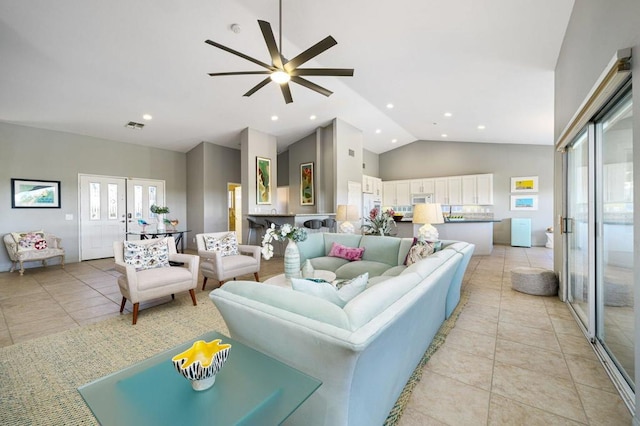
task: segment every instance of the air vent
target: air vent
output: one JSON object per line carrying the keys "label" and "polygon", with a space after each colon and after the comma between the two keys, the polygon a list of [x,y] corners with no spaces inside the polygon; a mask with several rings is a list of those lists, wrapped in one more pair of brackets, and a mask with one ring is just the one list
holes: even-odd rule
{"label": "air vent", "polygon": [[144,126],[144,124],[131,121],[124,126],[127,128],[133,129],[142,130]]}

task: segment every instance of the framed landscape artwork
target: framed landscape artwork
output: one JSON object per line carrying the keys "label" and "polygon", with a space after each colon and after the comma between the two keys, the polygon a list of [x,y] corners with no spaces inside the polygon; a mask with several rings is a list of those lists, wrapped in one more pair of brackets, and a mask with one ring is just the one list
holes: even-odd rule
{"label": "framed landscape artwork", "polygon": [[511,177],[511,192],[521,192],[538,192],[538,176],[529,176],[525,177]]}
{"label": "framed landscape artwork", "polygon": [[271,160],[267,158],[260,157],[256,157],[256,199],[256,204],[271,204],[271,170],[270,166]]}
{"label": "framed landscape artwork", "polygon": [[49,181],[21,179],[11,178],[12,208],[61,208],[60,195],[60,181]]}
{"label": "framed landscape artwork", "polygon": [[314,165],[313,161],[308,163],[302,163],[300,166],[300,176],[301,180],[300,189],[300,205],[315,205],[314,182]]}
{"label": "framed landscape artwork", "polygon": [[538,195],[511,195],[511,210],[538,210]]}

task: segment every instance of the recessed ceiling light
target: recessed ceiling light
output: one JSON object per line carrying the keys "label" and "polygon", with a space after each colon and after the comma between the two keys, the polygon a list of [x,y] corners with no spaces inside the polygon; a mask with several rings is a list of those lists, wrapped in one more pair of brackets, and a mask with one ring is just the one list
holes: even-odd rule
{"label": "recessed ceiling light", "polygon": [[149,114],[145,114],[141,117],[145,120],[152,120],[153,117]]}
{"label": "recessed ceiling light", "polygon": [[452,115],[453,114],[449,112],[445,112],[444,115],[446,117],[451,117]]}
{"label": "recessed ceiling light", "polygon": [[310,120],[315,120],[317,118],[316,115],[312,115],[308,118],[310,118]]}
{"label": "recessed ceiling light", "polygon": [[477,129],[482,130],[483,130],[487,127],[484,125],[479,125],[478,124]]}
{"label": "recessed ceiling light", "polygon": [[271,115],[271,120],[273,121],[277,121],[279,117],[277,115],[273,115],[272,117]]}
{"label": "recessed ceiling light", "polygon": [[381,133],[381,129],[376,129],[375,132],[376,134],[380,134]]}
{"label": "recessed ceiling light", "polygon": [[449,136],[446,134],[441,134],[441,137],[445,138]]}
{"label": "recessed ceiling light", "polygon": [[391,143],[397,143],[397,139],[393,139],[392,138]]}
{"label": "recessed ceiling light", "polygon": [[389,109],[395,108],[393,107],[395,106],[391,103],[389,103],[385,106]]}

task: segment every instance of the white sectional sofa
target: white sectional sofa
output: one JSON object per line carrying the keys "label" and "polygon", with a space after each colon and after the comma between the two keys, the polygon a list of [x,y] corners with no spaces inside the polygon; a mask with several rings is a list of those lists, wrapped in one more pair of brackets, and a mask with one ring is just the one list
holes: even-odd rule
{"label": "white sectional sofa", "polygon": [[[287,424],[314,425],[382,425],[405,385],[451,308],[448,304],[458,303],[461,282],[474,246],[463,242],[444,241],[443,249],[408,267],[402,265],[411,244],[403,239],[387,237],[334,236],[337,234],[319,234],[300,248],[303,259],[315,259],[314,264],[328,269],[331,259],[323,259],[329,251],[318,247],[320,243],[339,240],[353,247],[362,246],[377,258],[368,262],[393,263],[393,252],[380,256],[380,247],[395,247],[396,264],[370,268],[372,277],[367,288],[341,308],[331,302],[287,288],[246,281],[229,282],[209,295],[222,314],[232,337],[322,381],[322,386],[287,420]],[[336,274],[347,265],[347,271],[359,270],[365,263],[350,266],[337,261]]]}

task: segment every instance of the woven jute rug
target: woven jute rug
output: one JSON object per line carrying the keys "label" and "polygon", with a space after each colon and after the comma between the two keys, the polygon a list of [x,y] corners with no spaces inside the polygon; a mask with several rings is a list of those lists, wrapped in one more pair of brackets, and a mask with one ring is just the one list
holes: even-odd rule
{"label": "woven jute rug", "polygon": [[[20,343],[0,349],[0,425],[57,425],[98,424],[78,392],[78,387],[128,366],[212,330],[228,335],[228,330],[220,314],[208,297],[208,292],[198,292],[198,306],[192,306],[189,296],[176,296],[176,300],[141,311],[137,326],[131,326],[131,314],[121,316],[98,323]],[[398,421],[416,383],[420,378],[424,364],[443,342],[447,332],[453,325],[461,307],[462,302],[450,319],[445,322],[402,393],[386,424],[393,425]]]}

